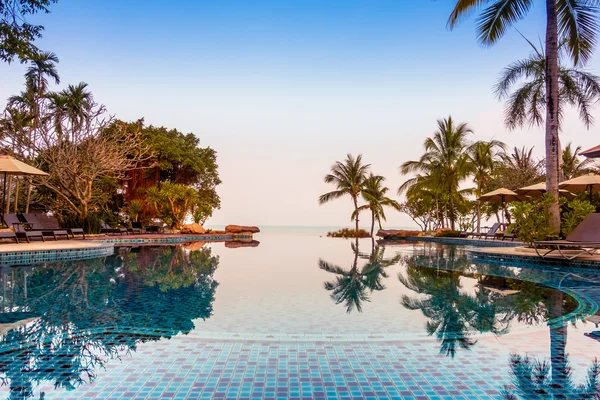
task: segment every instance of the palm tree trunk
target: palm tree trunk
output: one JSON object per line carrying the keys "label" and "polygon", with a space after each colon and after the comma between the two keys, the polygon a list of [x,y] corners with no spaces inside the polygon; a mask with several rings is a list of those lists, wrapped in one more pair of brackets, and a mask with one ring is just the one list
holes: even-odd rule
{"label": "palm tree trunk", "polygon": [[478,199],[477,202],[477,233],[480,233],[481,223],[481,200]]}
{"label": "palm tree trunk", "polygon": [[372,219],[371,230],[370,234],[371,232],[371,237],[373,237],[375,222],[375,212],[374,210],[370,210],[372,211]]}
{"label": "palm tree trunk", "polygon": [[552,231],[557,235],[560,231],[560,214],[558,201],[559,197],[558,187],[559,179],[558,146],[558,103],[559,99],[558,76],[558,34],[557,19],[556,0],[546,0],[547,21],[546,32],[546,91],[547,95],[545,143],[546,145],[546,181],[547,191],[553,195],[554,201],[549,210],[551,215],[548,225]]}
{"label": "palm tree trunk", "polygon": [[356,235],[358,238],[359,224],[359,215],[358,206],[357,197],[353,197],[353,199],[355,210],[355,229]]}
{"label": "palm tree trunk", "polygon": [[[561,388],[566,388],[568,383],[568,372],[566,351],[567,331],[567,325],[563,322],[560,326],[556,327],[550,328],[550,352],[552,383],[554,387]],[[559,318],[563,313],[563,293],[556,289],[549,300],[548,311],[550,319]],[[567,398],[565,396],[555,398]]]}

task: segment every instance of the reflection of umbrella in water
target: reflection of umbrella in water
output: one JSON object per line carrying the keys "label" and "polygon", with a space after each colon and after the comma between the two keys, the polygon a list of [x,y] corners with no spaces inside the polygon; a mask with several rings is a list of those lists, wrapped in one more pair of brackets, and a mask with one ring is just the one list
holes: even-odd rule
{"label": "reflection of umbrella in water", "polygon": [[[541,181],[540,183],[532,185],[517,189],[516,192],[520,195],[531,197],[533,198],[540,197],[547,192],[546,183]],[[564,189],[559,189],[559,195],[569,198],[575,197],[572,193]]]}
{"label": "reflection of umbrella in water", "polygon": [[559,184],[559,188],[577,192],[582,192],[589,191],[589,197],[591,202],[592,197],[592,193],[596,192],[600,192],[600,175],[590,173],[590,174],[583,175],[563,182]]}
{"label": "reflection of umbrella in water", "polygon": [[[486,202],[501,203],[501,208],[504,210],[504,204],[508,202],[527,200],[527,196],[520,195],[507,188],[501,188],[482,195],[479,199]],[[502,223],[504,223],[504,212],[502,214]]]}
{"label": "reflection of umbrella in water", "polygon": [[0,211],[0,215],[4,215],[5,210],[7,177],[7,175],[48,175],[47,173],[22,162],[8,155],[0,155],[0,174],[4,174],[4,188],[2,200],[2,208]]}

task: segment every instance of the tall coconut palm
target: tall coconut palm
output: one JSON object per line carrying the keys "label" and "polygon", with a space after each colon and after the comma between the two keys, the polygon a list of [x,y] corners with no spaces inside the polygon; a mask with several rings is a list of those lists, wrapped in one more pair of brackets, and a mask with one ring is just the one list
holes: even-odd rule
{"label": "tall coconut palm", "polygon": [[76,85],[68,85],[66,89],[62,90],[60,93],[64,100],[64,104],[65,116],[69,121],[74,131],[79,130],[89,113],[94,103],[92,93],[87,88],[88,84],[84,82],[81,82]]}
{"label": "tall coconut palm", "polygon": [[484,192],[485,187],[489,180],[495,165],[499,150],[504,150],[505,146],[503,142],[495,140],[489,141],[478,141],[469,147],[468,153],[473,170],[473,178],[476,184],[475,193],[477,200],[477,232],[480,232],[481,222],[481,202],[479,198]]}
{"label": "tall coconut palm", "polygon": [[51,78],[57,84],[61,83],[56,66],[59,61],[58,57],[53,52],[42,52],[35,55],[30,61],[30,65],[25,74],[26,81],[34,90],[37,94],[37,98],[41,98],[47,92],[49,84],[48,78]]}
{"label": "tall coconut palm", "polygon": [[[527,123],[531,126],[543,124],[545,119],[546,97],[545,77],[546,73],[546,57],[544,52],[528,41],[533,50],[528,58],[513,63],[504,69],[499,80],[495,86],[494,91],[499,100],[506,100],[505,119],[506,126],[510,129],[522,127]],[[577,67],[568,67],[563,65],[559,56],[559,100],[558,104],[559,124],[564,111],[564,105],[570,105],[578,109],[580,118],[588,129],[594,120],[591,112],[592,107],[600,98],[600,77]],[[561,42],[562,49],[566,42]]]}
{"label": "tall coconut palm", "polygon": [[591,159],[587,159],[582,162],[579,158],[579,154],[582,148],[578,145],[573,151],[572,143],[568,143],[566,147],[563,150],[562,155],[562,159],[561,170],[564,179],[571,179],[584,174],[588,172],[593,165],[593,161]]}
{"label": "tall coconut palm", "polygon": [[331,172],[324,177],[324,182],[336,185],[336,190],[324,194],[319,197],[319,204],[324,204],[330,201],[346,196],[350,196],[354,206],[354,216],[356,232],[359,230],[359,222],[358,201],[363,189],[365,181],[367,178],[367,173],[371,164],[363,164],[362,159],[362,154],[359,154],[356,158],[350,154],[347,154],[347,158],[343,162],[337,161],[331,168]]}
{"label": "tall coconut palm", "polygon": [[[545,74],[546,104],[545,111],[546,177],[547,191],[553,195],[555,200],[549,211],[552,216],[548,224],[557,235],[560,231],[560,216],[558,200],[559,166],[558,152],[559,144],[558,134],[559,130],[559,94],[560,90],[558,54],[560,41],[566,40],[565,50],[573,60],[575,65],[583,64],[591,58],[595,47],[599,27],[596,19],[597,9],[597,1],[587,0],[546,0],[546,30],[545,41],[546,57]],[[487,46],[495,44],[508,30],[512,25],[525,17],[534,4],[534,0],[458,0],[448,20],[448,26],[453,29],[459,20],[474,10],[479,10],[486,5],[477,21],[478,41]]]}
{"label": "tall coconut palm", "polygon": [[461,195],[459,189],[461,182],[467,178],[472,171],[472,167],[469,158],[466,153],[469,143],[466,136],[473,131],[464,123],[455,123],[451,116],[437,121],[438,129],[433,135],[424,141],[425,152],[419,160],[404,162],[399,169],[402,174],[419,173],[417,177],[404,183],[400,188],[399,193],[416,183],[421,184],[427,183],[431,188],[435,186],[448,195],[448,212],[451,228],[455,229],[455,206],[457,202],[457,197]]}
{"label": "tall coconut palm", "polygon": [[[390,188],[383,186],[383,181],[386,179],[382,176],[374,175],[371,173],[364,183],[362,194],[363,199],[368,203],[358,208],[358,212],[365,210],[370,210],[372,219],[370,233],[373,238],[375,221],[377,221],[381,230],[382,228],[381,220],[386,221],[386,216],[384,211],[384,207],[390,207],[400,212],[400,204],[396,201],[386,196],[386,195]],[[352,219],[355,219],[355,213],[352,213]]]}

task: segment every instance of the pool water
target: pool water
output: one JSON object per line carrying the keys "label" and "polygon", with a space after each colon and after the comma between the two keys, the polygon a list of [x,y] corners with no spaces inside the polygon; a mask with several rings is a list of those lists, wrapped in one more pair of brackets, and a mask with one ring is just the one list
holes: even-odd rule
{"label": "pool water", "polygon": [[430,243],[404,243],[385,247],[365,238],[358,241],[326,238],[312,232],[286,230],[262,233],[260,246],[232,248],[230,244],[197,242],[179,246],[123,247],[107,258],[2,268],[0,328],[0,394],[2,398],[88,399],[187,398],[246,399],[382,399],[593,398],[600,395],[593,376],[600,371],[594,360],[600,353],[600,330],[593,323],[600,298],[600,271],[589,269],[546,268],[477,263],[470,260],[466,248]]}

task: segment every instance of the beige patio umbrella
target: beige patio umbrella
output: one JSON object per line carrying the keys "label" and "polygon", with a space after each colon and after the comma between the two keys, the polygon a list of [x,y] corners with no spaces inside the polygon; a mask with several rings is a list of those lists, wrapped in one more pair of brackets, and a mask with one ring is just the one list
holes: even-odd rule
{"label": "beige patio umbrella", "polygon": [[522,201],[527,199],[527,196],[520,195],[509,189],[505,188],[498,189],[480,196],[479,200],[485,201],[486,202],[501,203],[502,213],[502,222],[504,225],[504,204],[508,202],[517,201]]}
{"label": "beige patio umbrella", "polygon": [[596,192],[600,192],[600,175],[591,173],[589,174],[580,176],[563,182],[559,184],[560,188],[575,192],[584,192],[589,191],[590,202],[592,198],[592,193]]}
{"label": "beige patio umbrella", "polygon": [[[540,197],[547,192],[546,185],[545,181],[540,183],[532,185],[517,189],[516,192],[517,194],[534,198]],[[574,197],[574,195],[567,190],[563,189],[559,189],[559,195],[566,197]]]}
{"label": "beige patio umbrella", "polygon": [[6,192],[7,176],[10,175],[37,175],[39,176],[48,175],[47,173],[29,165],[18,160],[8,155],[0,155],[0,174],[4,174],[4,188],[2,200],[2,208],[0,211],[0,215],[4,216],[5,205],[6,199]]}

